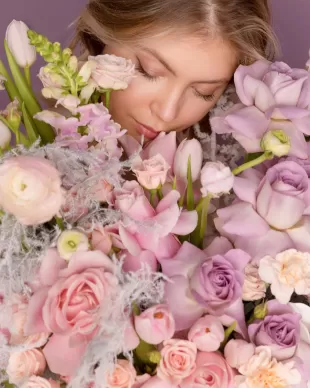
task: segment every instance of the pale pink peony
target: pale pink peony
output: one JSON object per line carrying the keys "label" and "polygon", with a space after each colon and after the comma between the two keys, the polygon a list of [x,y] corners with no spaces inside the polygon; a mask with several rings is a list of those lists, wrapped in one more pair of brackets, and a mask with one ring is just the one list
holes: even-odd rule
{"label": "pale pink peony", "polygon": [[189,341],[182,340],[176,339],[172,339],[164,342],[163,347],[160,353],[162,357],[159,364],[157,371],[157,376],[164,381],[176,385],[180,383],[194,372],[196,368],[196,362],[197,348],[195,344]]}
{"label": "pale pink peony", "polygon": [[6,371],[9,377],[9,383],[17,385],[27,378],[33,375],[39,375],[43,373],[45,369],[46,363],[44,356],[41,350],[37,349],[33,349],[20,352],[15,352],[11,353]]}
{"label": "pale pink peony", "polygon": [[31,156],[19,156],[6,159],[0,167],[0,205],[3,210],[15,216],[22,224],[29,225],[35,225],[44,223],[52,219],[59,212],[63,199],[63,195],[60,176],[55,167],[47,160],[43,158]]}

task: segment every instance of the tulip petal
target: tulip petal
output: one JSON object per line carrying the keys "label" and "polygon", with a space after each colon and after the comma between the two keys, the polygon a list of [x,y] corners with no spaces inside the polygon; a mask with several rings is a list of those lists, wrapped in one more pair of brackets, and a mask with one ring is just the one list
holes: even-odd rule
{"label": "tulip petal", "polygon": [[196,210],[192,211],[187,211],[183,210],[180,215],[178,219],[177,223],[171,231],[171,233],[178,235],[185,235],[189,234],[194,231],[197,225],[198,221],[198,214]]}
{"label": "tulip petal", "polygon": [[30,299],[27,312],[27,319],[24,328],[24,332],[26,336],[30,335],[45,332],[49,332],[43,320],[42,311],[44,305],[46,300],[49,288],[47,287],[41,289],[34,293]]}
{"label": "tulip petal", "polygon": [[240,334],[242,335],[243,339],[248,340],[248,332],[245,320],[243,303],[241,299],[238,299],[233,303],[225,310],[225,314],[216,317],[221,321],[221,322],[224,326],[228,327],[234,323],[235,321],[237,324],[235,331]]}
{"label": "tulip petal", "polygon": [[246,107],[226,116],[226,120],[229,125],[233,128],[235,134],[244,136],[250,139],[261,139],[263,135],[266,131],[269,125],[269,121],[264,114],[258,109],[254,106],[249,106],[251,107]]}
{"label": "tulip petal", "polygon": [[204,251],[207,257],[210,257],[216,255],[223,255],[230,250],[233,249],[233,246],[229,240],[225,237],[219,236],[221,237],[215,237],[210,244],[210,245],[205,248]]}
{"label": "tulip petal", "polygon": [[310,250],[310,216],[304,216],[298,223],[291,228],[286,231],[287,235],[291,238],[292,242],[292,246],[296,248],[297,250],[305,252],[309,252]]}
{"label": "tulip petal", "polygon": [[136,256],[140,254],[141,252],[141,248],[135,237],[131,234],[120,224],[119,227],[119,235],[125,247],[129,252],[131,255]]}
{"label": "tulip petal", "polygon": [[236,176],[234,180],[234,184],[233,188],[234,192],[240,200],[251,203],[255,208],[256,202],[256,193],[259,186],[260,182],[263,177],[263,174],[256,170],[252,168],[243,172],[240,176]]}
{"label": "tulip petal", "polygon": [[70,337],[65,335],[58,335],[54,334],[50,339],[45,347],[44,346],[43,352],[47,362],[49,368],[53,373],[64,376],[72,376],[74,375],[82,360],[82,358],[86,350],[87,344],[83,343],[77,346],[70,347],[69,343]]}
{"label": "tulip petal", "polygon": [[158,260],[159,261],[160,261],[165,258],[170,258],[174,256],[180,248],[181,245],[179,241],[174,235],[170,233],[166,236],[162,238],[160,238],[158,245],[153,251]]}
{"label": "tulip petal", "polygon": [[180,197],[180,193],[175,190],[172,190],[160,201],[156,208],[156,213],[160,213],[168,209],[177,203]]}
{"label": "tulip petal", "polygon": [[255,105],[260,111],[264,112],[276,104],[275,99],[269,87],[265,83],[260,80],[254,78],[249,75],[245,75],[243,86],[246,91],[249,98],[248,100],[252,100],[252,103],[248,105]]}
{"label": "tulip petal", "polygon": [[183,276],[175,276],[170,279],[171,281],[167,282],[165,286],[165,297],[170,309],[170,310],[174,317],[176,325],[176,331],[184,330],[190,328],[193,323],[199,318],[203,315],[204,309],[192,298],[190,296],[189,284],[188,279]]}
{"label": "tulip petal", "polygon": [[150,251],[144,250],[137,255],[133,255],[128,252],[124,252],[125,254],[124,260],[123,267],[122,267],[125,272],[135,272],[139,270],[144,266],[147,265],[149,266],[151,270],[155,272],[157,269],[157,261],[154,253]]}
{"label": "tulip petal", "polygon": [[171,168],[173,167],[174,158],[176,151],[177,147],[176,138],[176,131],[172,131],[167,134],[162,132],[157,136],[157,138],[148,144],[141,154],[142,159],[149,159],[154,156],[158,154],[162,155],[163,157]]}

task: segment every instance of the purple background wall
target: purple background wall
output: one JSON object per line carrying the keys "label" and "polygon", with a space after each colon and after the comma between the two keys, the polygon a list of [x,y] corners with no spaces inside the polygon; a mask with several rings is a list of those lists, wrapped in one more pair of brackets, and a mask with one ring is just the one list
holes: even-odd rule
{"label": "purple background wall", "polygon": [[[0,58],[4,59],[4,53],[2,43],[7,25],[13,20],[11,19],[22,20],[32,28],[39,32],[48,36],[53,41],[59,41],[64,44],[68,43],[72,34],[72,29],[68,28],[70,24],[77,16],[88,0],[2,0],[5,4],[0,13]],[[303,67],[308,55],[308,49],[310,46],[309,27],[310,13],[310,0],[270,0],[273,13],[273,23],[282,47],[282,58],[293,67]],[[5,93],[0,93],[0,110],[6,100]],[[34,75],[40,66],[39,60],[36,64],[36,68],[32,70]],[[36,88],[39,88],[39,82],[35,80]]]}

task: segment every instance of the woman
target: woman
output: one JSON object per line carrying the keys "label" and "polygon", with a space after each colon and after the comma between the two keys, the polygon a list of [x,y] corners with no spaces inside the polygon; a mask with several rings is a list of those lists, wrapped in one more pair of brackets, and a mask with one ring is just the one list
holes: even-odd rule
{"label": "woman", "polygon": [[78,20],[75,44],[81,43],[85,54],[97,55],[102,53],[113,54],[133,60],[138,74],[125,91],[112,93],[110,104],[112,117],[133,136],[139,138],[142,134],[147,139],[153,139],[162,131],[184,131],[203,119],[214,106],[231,81],[238,64],[248,64],[260,58],[273,59],[276,49],[276,41],[270,25],[270,15],[267,0],[91,0]]}

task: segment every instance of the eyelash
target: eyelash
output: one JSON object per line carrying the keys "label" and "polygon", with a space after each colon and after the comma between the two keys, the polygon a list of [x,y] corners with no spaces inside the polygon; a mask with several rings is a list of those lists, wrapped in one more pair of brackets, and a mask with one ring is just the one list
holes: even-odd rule
{"label": "eyelash", "polygon": [[[146,79],[152,82],[156,82],[159,78],[158,76],[153,76],[146,72],[142,65],[140,61],[138,61],[138,63],[136,67],[137,71],[143,75]],[[210,95],[205,95],[201,94],[196,90],[194,88],[194,94],[205,101],[213,101],[213,100],[215,97],[214,93]]]}

